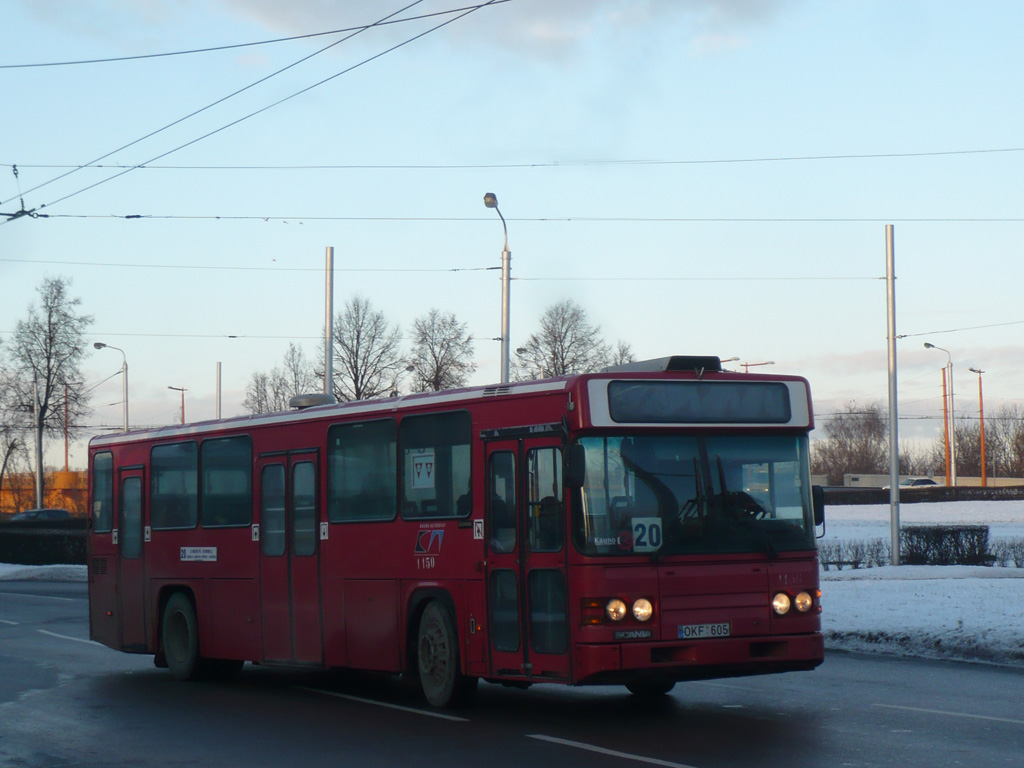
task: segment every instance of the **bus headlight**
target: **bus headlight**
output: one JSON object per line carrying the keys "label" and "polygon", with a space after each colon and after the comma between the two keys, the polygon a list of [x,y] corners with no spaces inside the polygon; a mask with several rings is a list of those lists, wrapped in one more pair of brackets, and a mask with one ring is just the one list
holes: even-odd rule
{"label": "bus headlight", "polygon": [[805,613],[811,610],[813,606],[813,597],[807,592],[802,590],[795,598],[794,603],[797,610],[802,613]]}
{"label": "bus headlight", "polygon": [[653,606],[649,600],[642,598],[637,600],[633,603],[632,610],[633,615],[639,622],[646,622],[653,616]]}
{"label": "bus headlight", "polygon": [[625,603],[619,599],[612,599],[607,604],[605,610],[608,618],[616,622],[621,621],[627,616],[627,608]]}
{"label": "bus headlight", "polygon": [[772,608],[777,615],[785,615],[790,610],[791,604],[791,599],[786,593],[780,592],[774,596],[772,603]]}

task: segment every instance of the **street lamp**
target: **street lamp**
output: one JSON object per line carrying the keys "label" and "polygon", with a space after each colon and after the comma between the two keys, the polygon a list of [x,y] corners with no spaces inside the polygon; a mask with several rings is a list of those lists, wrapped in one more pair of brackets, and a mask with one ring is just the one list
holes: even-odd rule
{"label": "street lamp", "polygon": [[[946,370],[948,381],[948,422],[945,416],[947,435],[947,454],[949,458],[950,466],[949,480],[951,485],[955,487],[957,478],[956,465],[955,421],[953,377],[953,367],[951,353],[945,349],[929,343],[925,342],[923,346],[927,349],[935,349],[947,353],[947,363]],[[944,409],[946,405],[945,392],[944,394]]]}
{"label": "street lamp", "polygon": [[122,373],[123,381],[123,432],[129,431],[129,413],[128,380],[128,369],[125,352],[119,348],[100,342],[95,342],[93,346],[97,350],[105,348],[109,348],[121,352],[123,359]]}
{"label": "street lamp", "polygon": [[181,424],[184,425],[185,423],[185,404],[184,393],[189,390],[183,387],[168,386],[168,390],[181,391]]}
{"label": "street lamp", "polygon": [[749,368],[751,367],[769,365],[774,365],[776,361],[764,361],[766,362],[748,363],[745,362],[740,364],[744,367],[744,373],[749,373]]}
{"label": "street lamp", "polygon": [[985,371],[971,367],[970,371],[978,374],[979,394],[980,437],[981,482],[983,487],[987,487],[986,458],[985,432],[984,421],[982,382],[982,375]]}
{"label": "street lamp", "polygon": [[494,209],[498,214],[503,226],[504,234],[504,247],[502,253],[502,304],[501,327],[501,376],[500,383],[505,384],[509,383],[510,357],[509,359],[510,333],[509,308],[510,304],[510,265],[511,253],[509,249],[506,223],[498,207],[498,201],[495,193],[485,193],[484,198],[484,203],[486,207]]}

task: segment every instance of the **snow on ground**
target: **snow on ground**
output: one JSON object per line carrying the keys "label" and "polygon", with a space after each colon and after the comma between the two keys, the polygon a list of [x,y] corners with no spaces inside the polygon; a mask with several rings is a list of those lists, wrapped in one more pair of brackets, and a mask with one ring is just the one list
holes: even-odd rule
{"label": "snow on ground", "polygon": [[[822,572],[822,621],[827,648],[996,663],[1024,667],[1024,568],[971,566],[902,566]],[[1024,501],[978,501],[904,504],[900,506],[901,524],[953,523],[990,525],[990,539],[1024,538]],[[826,535],[823,540],[890,538],[890,509],[888,505],[831,506],[826,509]],[[0,580],[86,581],[86,566],[21,566],[0,564]]]}
{"label": "snow on ground", "polygon": [[[827,647],[938,658],[966,659],[1024,666],[1024,569],[975,566],[903,566],[822,572],[822,621]],[[1024,501],[976,501],[900,504],[900,524],[960,524],[989,525],[989,540],[1024,538]],[[891,539],[889,505],[827,506],[826,510],[826,536],[820,541]]]}

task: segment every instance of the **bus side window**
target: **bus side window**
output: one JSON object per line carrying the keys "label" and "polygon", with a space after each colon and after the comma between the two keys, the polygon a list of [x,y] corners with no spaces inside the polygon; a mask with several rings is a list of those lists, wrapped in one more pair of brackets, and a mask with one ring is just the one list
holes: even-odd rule
{"label": "bus side window", "polygon": [[93,461],[92,496],[92,528],[95,533],[111,532],[113,525],[113,461],[111,452],[102,452],[95,455]]}
{"label": "bus side window", "polygon": [[537,448],[528,451],[526,460],[529,496],[528,500],[529,518],[529,544],[532,551],[557,551],[562,548],[563,538],[562,463],[560,448]]}
{"label": "bus side window", "polygon": [[489,514],[488,527],[491,551],[498,553],[508,553],[514,551],[516,547],[515,511],[516,507],[515,484],[515,455],[510,451],[500,451],[491,455],[489,469]]}
{"label": "bus side window", "polygon": [[261,545],[263,554],[269,556],[281,556],[285,554],[285,470],[282,464],[273,464],[263,468],[261,476]]}

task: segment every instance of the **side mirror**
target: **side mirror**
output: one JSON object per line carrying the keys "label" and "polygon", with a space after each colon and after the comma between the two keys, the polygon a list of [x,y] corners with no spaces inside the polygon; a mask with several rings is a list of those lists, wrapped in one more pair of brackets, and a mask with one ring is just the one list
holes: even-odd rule
{"label": "side mirror", "polygon": [[575,488],[582,488],[585,481],[586,468],[584,447],[580,443],[575,443],[569,447],[568,453],[567,482],[570,487]]}
{"label": "side mirror", "polygon": [[825,497],[824,488],[820,486],[812,486],[812,498],[813,518],[815,526],[823,525],[825,521],[824,509],[825,505]]}

